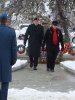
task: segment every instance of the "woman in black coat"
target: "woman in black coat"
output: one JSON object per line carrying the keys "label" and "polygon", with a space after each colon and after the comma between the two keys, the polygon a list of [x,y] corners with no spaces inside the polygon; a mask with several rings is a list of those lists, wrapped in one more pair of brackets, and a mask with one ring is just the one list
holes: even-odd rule
{"label": "woman in black coat", "polygon": [[44,37],[43,46],[43,49],[45,44],[46,44],[47,54],[47,71],[51,70],[49,71],[54,72],[55,62],[56,59],[59,51],[59,44],[60,42],[61,46],[62,51],[64,49],[63,36],[60,29],[57,28],[57,23],[58,25],[57,21],[53,21],[52,23],[52,27],[49,28],[46,32],[46,33]]}
{"label": "woman in black coat", "polygon": [[39,23],[39,19],[37,18],[36,17],[33,21],[33,24],[29,25],[29,26],[25,34],[24,41],[25,46],[26,44],[27,39],[28,41],[28,53],[30,60],[30,67],[33,67],[34,65],[34,70],[37,70],[37,68],[36,68],[38,64],[38,58],[40,55],[40,50],[42,42],[44,32],[43,25],[42,27]]}

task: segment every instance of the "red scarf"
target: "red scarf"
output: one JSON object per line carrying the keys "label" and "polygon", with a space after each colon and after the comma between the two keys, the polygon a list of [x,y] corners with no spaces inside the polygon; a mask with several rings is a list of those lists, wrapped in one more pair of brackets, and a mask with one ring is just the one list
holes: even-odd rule
{"label": "red scarf", "polygon": [[58,41],[58,39],[56,29],[53,29],[53,41],[54,45],[57,45]]}

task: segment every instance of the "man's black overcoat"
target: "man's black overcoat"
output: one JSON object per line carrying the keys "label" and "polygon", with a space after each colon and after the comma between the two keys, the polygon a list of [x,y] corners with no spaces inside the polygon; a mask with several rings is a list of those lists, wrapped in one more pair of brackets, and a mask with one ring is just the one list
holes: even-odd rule
{"label": "man's black overcoat", "polygon": [[39,57],[40,55],[40,50],[42,42],[44,31],[43,26],[39,25],[35,26],[37,25],[32,24],[30,25],[29,26],[25,34],[24,41],[25,46],[26,44],[27,39],[28,41],[28,53],[30,57]]}

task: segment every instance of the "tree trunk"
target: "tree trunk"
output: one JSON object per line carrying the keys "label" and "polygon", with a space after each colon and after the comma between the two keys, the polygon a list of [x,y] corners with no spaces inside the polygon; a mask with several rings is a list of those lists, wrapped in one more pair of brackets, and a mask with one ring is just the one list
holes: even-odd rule
{"label": "tree trunk", "polygon": [[[61,1],[62,0],[56,0],[57,4],[58,14],[59,14],[61,23],[66,37],[68,40],[69,41],[71,40],[69,40],[68,27],[68,23],[66,18],[64,14],[63,7],[64,6]],[[61,7],[61,5],[62,5],[62,6]]]}

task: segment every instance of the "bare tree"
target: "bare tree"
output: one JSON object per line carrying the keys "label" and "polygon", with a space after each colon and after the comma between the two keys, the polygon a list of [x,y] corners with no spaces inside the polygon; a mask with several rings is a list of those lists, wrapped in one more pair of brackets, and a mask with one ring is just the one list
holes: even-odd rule
{"label": "bare tree", "polygon": [[68,12],[72,12],[71,11],[75,6],[75,0],[49,0],[49,6],[51,10],[52,8],[52,12],[55,13],[55,18],[60,21],[61,24],[67,37],[69,38],[68,33],[68,28],[70,24],[70,21],[68,17]]}

